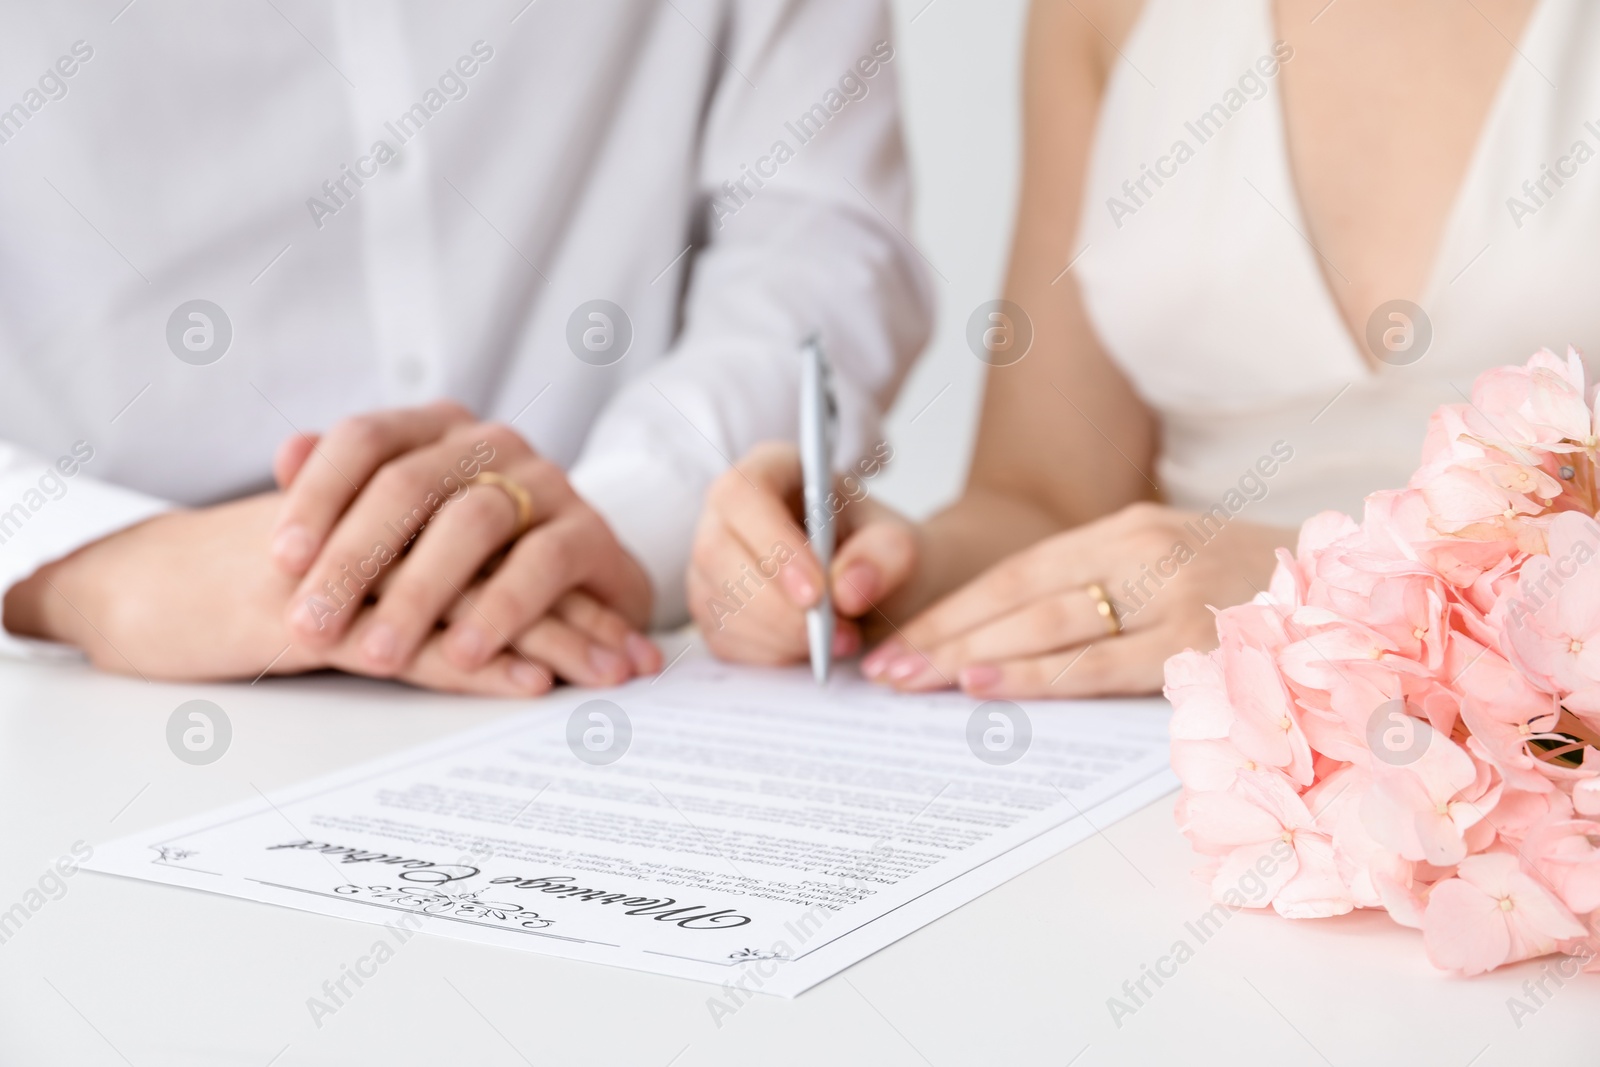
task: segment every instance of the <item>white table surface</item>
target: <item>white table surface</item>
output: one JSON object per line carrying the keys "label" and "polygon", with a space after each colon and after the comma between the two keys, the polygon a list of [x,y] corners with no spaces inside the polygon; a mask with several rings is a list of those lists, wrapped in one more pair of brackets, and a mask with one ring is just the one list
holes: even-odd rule
{"label": "white table surface", "polygon": [[[1293,924],[1269,914],[1237,913],[1134,1014],[1115,1026],[1106,1001],[1168,951],[1210,904],[1189,872],[1193,856],[1173,825],[1167,797],[791,1001],[760,995],[718,1026],[707,1005],[715,986],[424,935],[415,938],[318,1028],[305,1003],[373,942],[371,926],[230,898],[81,871],[0,948],[0,1065],[241,1065],[628,1065],[1069,1065],[1190,1063],[1481,1066],[1600,1063],[1600,975],[1572,978],[1518,1027],[1506,1004],[1542,967],[1526,963],[1474,981],[1441,976],[1425,959],[1419,935],[1372,913]],[[358,679],[324,675],[240,685],[176,686],[98,675],[77,664],[0,663],[0,912],[10,907],[79,839],[91,844],[227,804],[514,712],[525,705],[444,697]],[[221,704],[233,723],[232,747],[216,764],[191,767],[169,752],[163,731],[175,706],[199,696]]]}

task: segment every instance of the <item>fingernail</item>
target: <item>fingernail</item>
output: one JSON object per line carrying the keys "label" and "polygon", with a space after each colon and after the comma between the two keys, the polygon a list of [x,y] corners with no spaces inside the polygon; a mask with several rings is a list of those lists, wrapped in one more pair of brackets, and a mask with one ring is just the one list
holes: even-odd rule
{"label": "fingernail", "polygon": [[530,663],[518,660],[512,663],[509,668],[508,674],[513,684],[524,690],[531,691],[541,690],[546,684],[546,676]]}
{"label": "fingernail", "polygon": [[608,648],[598,645],[592,645],[589,650],[588,658],[592,668],[601,679],[610,682],[616,682],[624,679],[630,670],[624,658]]}
{"label": "fingernail", "polygon": [[398,636],[393,627],[386,623],[376,623],[362,641],[362,652],[366,659],[377,665],[389,665],[397,655],[398,643]]}
{"label": "fingernail", "polygon": [[816,586],[808,577],[796,569],[786,568],[783,573],[783,581],[792,598],[801,606],[809,607],[815,603],[818,598]]}
{"label": "fingernail", "polygon": [[270,552],[273,558],[283,566],[299,571],[310,564],[314,555],[314,545],[308,529],[298,524],[291,524],[278,532],[271,543]]}
{"label": "fingernail", "polygon": [[992,665],[978,664],[962,668],[958,675],[960,687],[966,691],[982,691],[991,689],[998,685],[1002,677],[1000,669]]}
{"label": "fingernail", "polygon": [[905,681],[920,672],[927,664],[926,658],[912,652],[898,657],[889,664],[885,672],[891,681]]}
{"label": "fingernail", "polygon": [[480,665],[490,650],[489,642],[481,630],[471,625],[463,625],[456,630],[451,640],[458,660],[464,664],[473,665]]}
{"label": "fingernail", "polygon": [[846,568],[842,576],[842,584],[860,598],[869,603],[880,597],[881,587],[878,570],[875,566],[859,561]]}
{"label": "fingernail", "polygon": [[865,657],[861,664],[861,669],[865,677],[875,680],[882,676],[893,658],[897,655],[897,649],[894,645],[886,643],[880,645]]}
{"label": "fingernail", "polygon": [[854,654],[859,649],[860,641],[859,633],[853,629],[837,629],[834,634],[832,652],[835,657],[847,657]]}
{"label": "fingernail", "polygon": [[303,601],[295,607],[290,616],[290,624],[292,628],[306,635],[316,635],[322,628],[322,624],[312,609],[310,601]]}
{"label": "fingernail", "polygon": [[660,669],[661,661],[660,654],[652,642],[641,635],[629,632],[624,638],[624,648],[636,671],[642,674],[654,674]]}

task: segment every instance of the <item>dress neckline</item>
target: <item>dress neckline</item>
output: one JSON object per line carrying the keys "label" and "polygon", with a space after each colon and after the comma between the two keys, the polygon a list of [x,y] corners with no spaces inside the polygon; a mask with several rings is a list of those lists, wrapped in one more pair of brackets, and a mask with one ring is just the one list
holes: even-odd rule
{"label": "dress neckline", "polygon": [[[1430,255],[1418,302],[1425,310],[1439,293],[1445,252],[1451,247],[1467,205],[1480,184],[1484,161],[1503,122],[1502,116],[1526,58],[1530,43],[1549,4],[1544,0],[1535,0],[1490,102]],[[1340,347],[1365,380],[1377,378],[1383,370],[1370,356],[1348,322],[1320,260],[1327,260],[1306,235],[1298,250],[1315,278],[1316,299],[1322,302],[1338,328]],[[1309,223],[1288,151],[1287,117],[1279,79],[1268,79],[1268,95],[1275,118],[1272,127],[1275,142],[1272,154],[1279,178],[1290,199],[1289,212],[1309,232]],[[1272,0],[1258,0],[1261,22],[1268,43],[1279,40]]]}

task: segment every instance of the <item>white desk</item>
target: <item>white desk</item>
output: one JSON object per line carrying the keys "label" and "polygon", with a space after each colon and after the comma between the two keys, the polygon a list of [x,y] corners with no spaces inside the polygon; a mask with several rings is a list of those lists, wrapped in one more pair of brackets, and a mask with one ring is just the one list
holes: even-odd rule
{"label": "white desk", "polygon": [[[1517,1027],[1506,1003],[1543,965],[1523,965],[1471,982],[1442,976],[1425,961],[1419,936],[1371,913],[1312,923],[1241,912],[1201,945],[1184,928],[1209,908],[1164,799],[792,1001],[759,996],[717,1027],[706,1005],[712,986],[421,935],[317,1028],[305,1002],[371,944],[373,927],[217,896],[81,871],[0,948],[0,1066],[199,1065],[206,1067],[560,1064],[697,1067],[704,1065],[1067,1065],[1192,1063],[1475,1066],[1600,1062],[1600,976],[1577,976]],[[80,666],[2,663],[0,674],[0,912],[12,906],[77,839],[93,843],[255,795],[511,712],[517,705],[436,696],[332,675],[243,685],[169,686],[97,675]],[[228,754],[208,767],[187,766],[169,752],[163,731],[174,707],[199,696],[224,707],[235,730]],[[1118,1029],[1106,1002],[1184,937],[1196,952]]]}

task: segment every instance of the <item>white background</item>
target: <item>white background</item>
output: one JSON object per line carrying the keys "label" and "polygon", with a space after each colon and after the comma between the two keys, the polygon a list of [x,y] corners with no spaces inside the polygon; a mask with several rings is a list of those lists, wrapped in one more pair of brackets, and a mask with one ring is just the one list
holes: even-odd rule
{"label": "white background", "polygon": [[915,188],[915,232],[909,235],[932,268],[938,300],[937,332],[904,388],[888,422],[888,435],[897,453],[889,470],[873,487],[882,500],[919,518],[956,496],[964,480],[982,394],[984,366],[966,345],[966,319],[980,303],[999,297],[1012,228],[1019,163],[1020,50],[1027,5],[1021,0],[894,0],[897,60]]}

